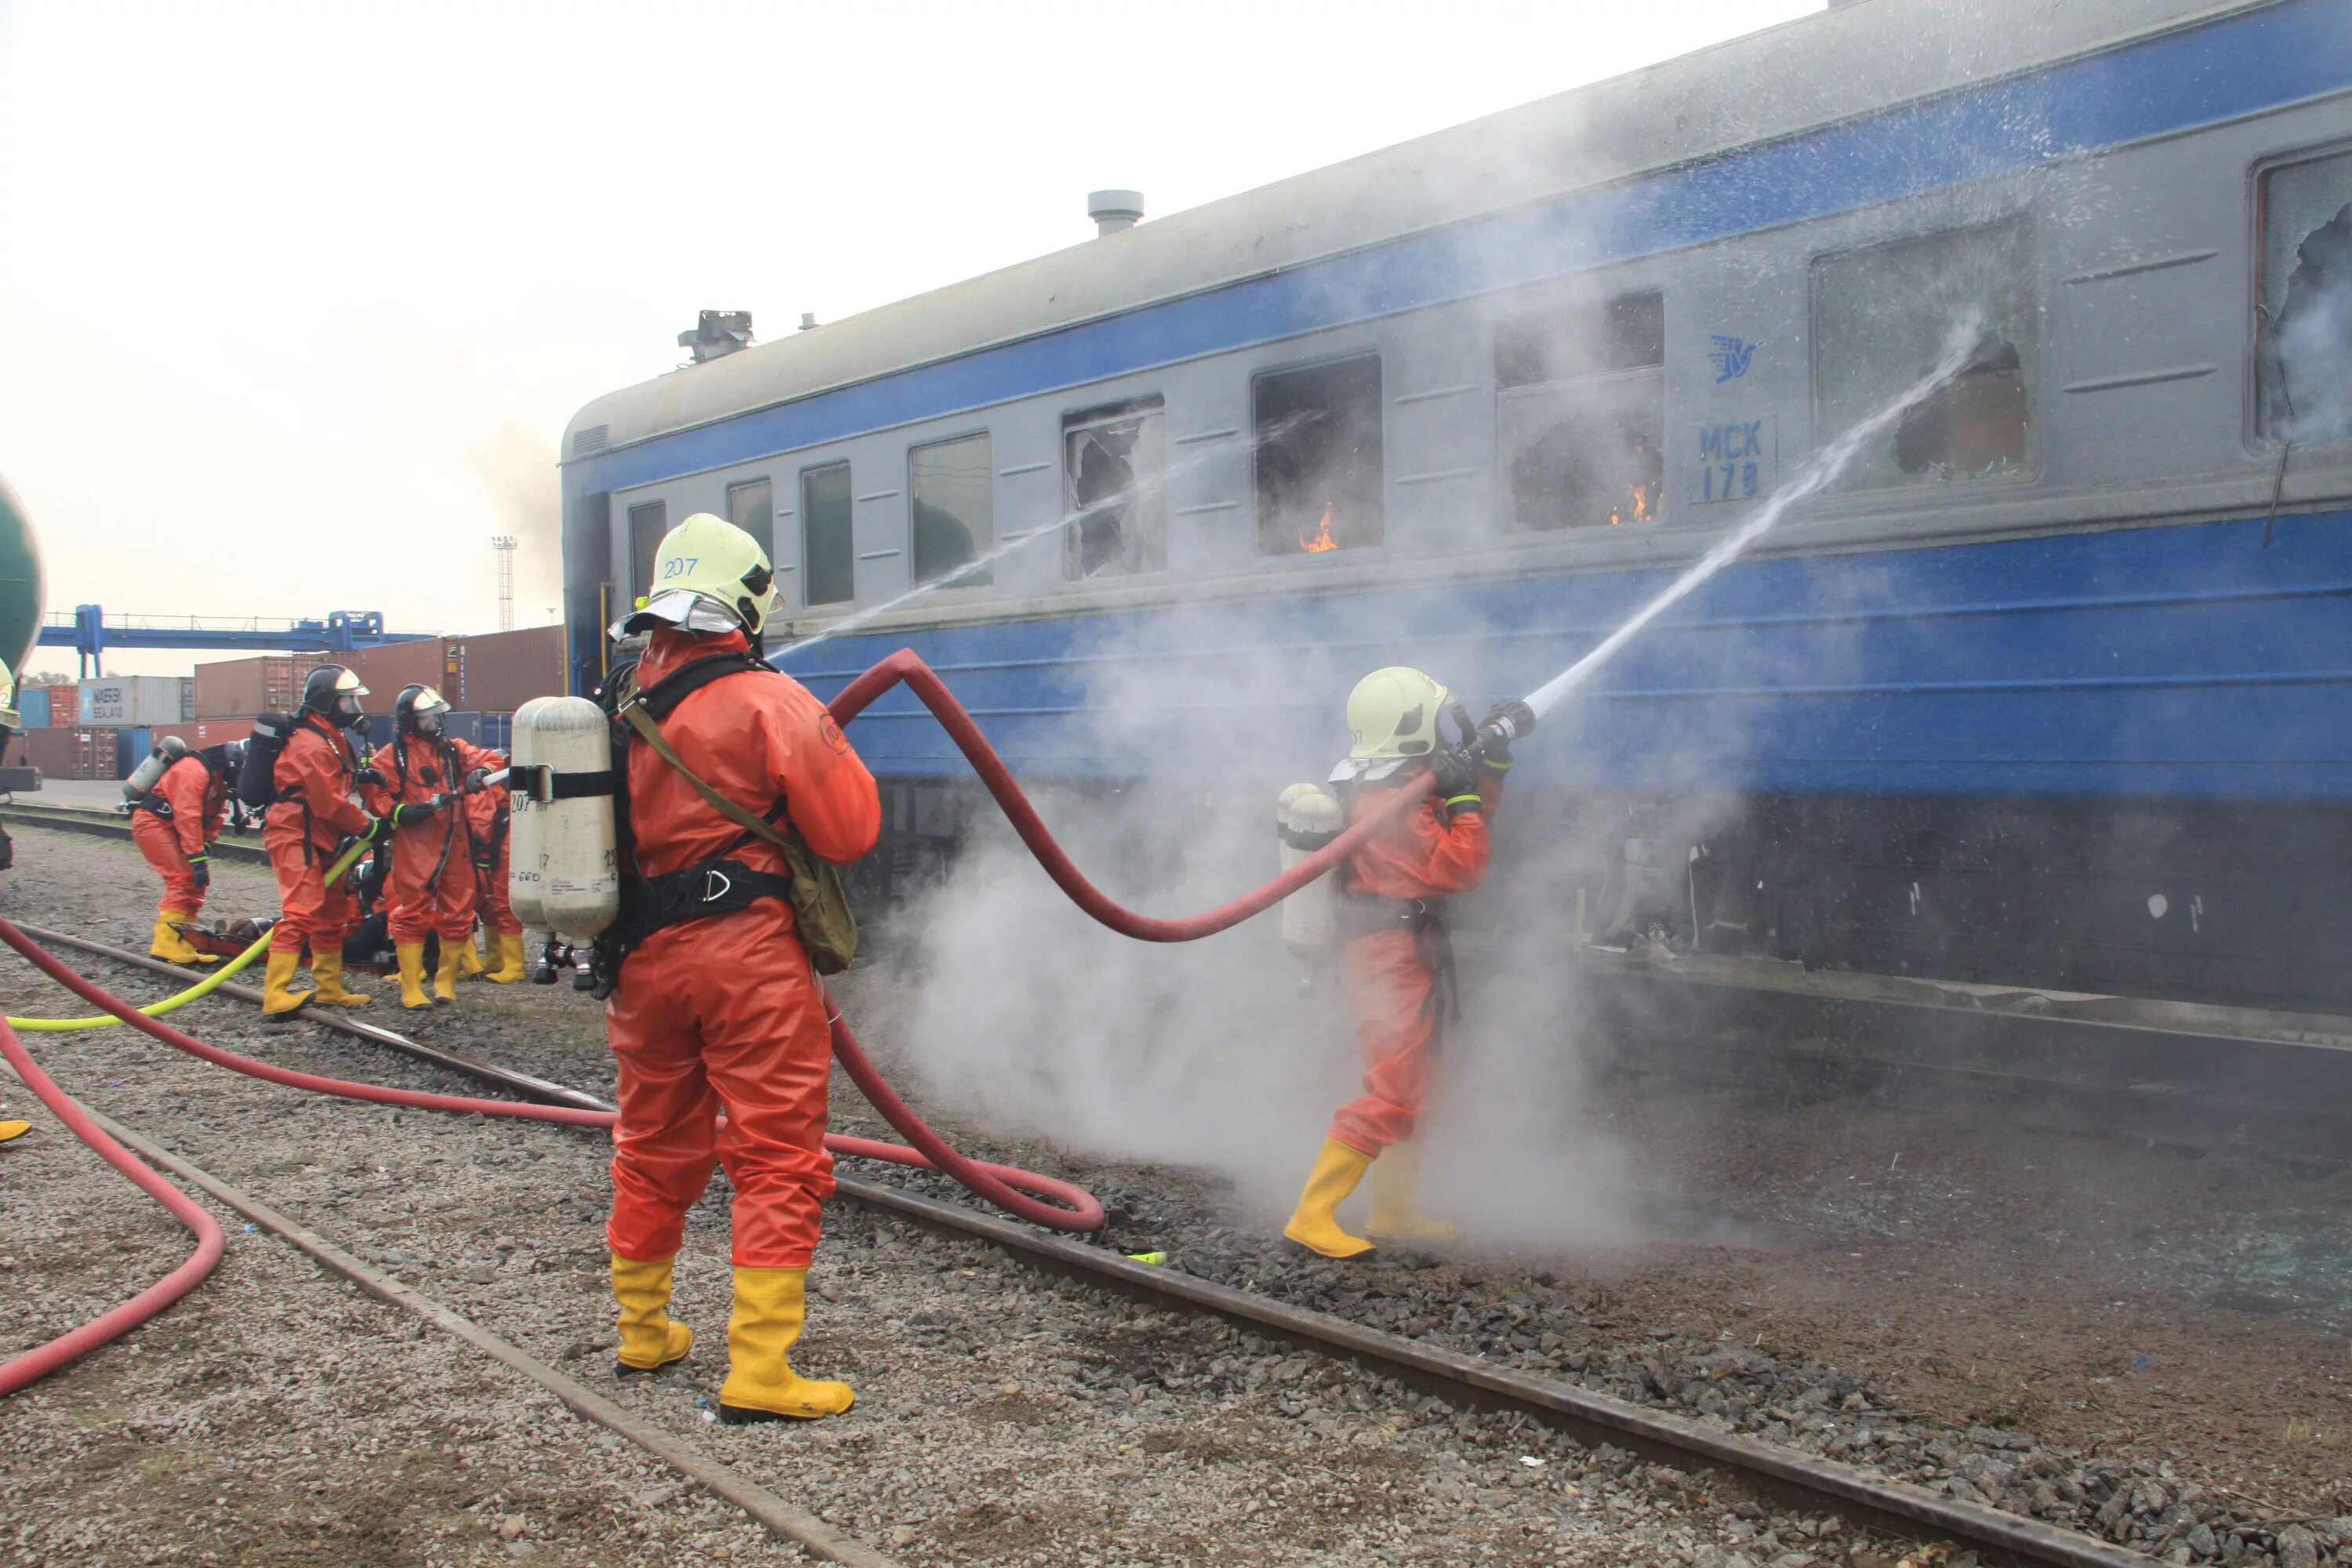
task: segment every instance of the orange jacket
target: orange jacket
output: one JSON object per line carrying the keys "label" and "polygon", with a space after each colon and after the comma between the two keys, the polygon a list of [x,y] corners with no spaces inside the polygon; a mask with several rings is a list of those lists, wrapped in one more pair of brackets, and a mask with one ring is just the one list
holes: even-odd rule
{"label": "orange jacket", "polygon": [[1349,860],[1349,891],[1400,900],[1439,898],[1468,891],[1482,880],[1491,855],[1486,816],[1500,800],[1502,776],[1492,769],[1481,768],[1478,793],[1487,810],[1465,810],[1449,821],[1423,768],[1408,766],[1401,774],[1358,789],[1349,814],[1350,826],[1386,806],[1399,789],[1419,791],[1425,797],[1355,851]]}
{"label": "orange jacket", "polygon": [[317,714],[305,715],[289,734],[274,766],[273,779],[281,799],[268,810],[270,826],[299,826],[307,808],[310,847],[331,853],[342,837],[366,832],[372,817],[356,798],[359,788],[354,777],[359,763],[348,734]]}
{"label": "orange jacket", "polygon": [[150,792],[150,797],[169,805],[168,820],[184,854],[192,857],[205,853],[205,846],[217,838],[227,812],[228,786],[200,756],[190,754],[172,763]]}
{"label": "orange jacket", "polygon": [[[878,793],[871,775],[822,703],[790,677],[756,674],[723,678],[688,695],[660,722],[664,737],[686,763],[716,792],[757,815],[765,815],[780,797],[786,803],[786,817],[817,855],[838,865],[856,860],[875,847],[880,826]],[[629,748],[628,785],[637,870],[645,876],[661,876],[724,854],[765,873],[788,875],[781,851],[762,839],[739,845],[745,832],[704,802],[686,779],[646,745]],[[641,692],[697,658],[748,649],[742,634],[698,635],[665,629],[656,632],[635,674]]]}

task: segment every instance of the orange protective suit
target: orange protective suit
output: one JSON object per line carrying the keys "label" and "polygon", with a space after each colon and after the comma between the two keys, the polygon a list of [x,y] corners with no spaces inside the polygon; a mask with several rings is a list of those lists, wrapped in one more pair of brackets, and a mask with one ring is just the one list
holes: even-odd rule
{"label": "orange protective suit", "polygon": [[501,766],[499,755],[463,740],[402,736],[375,756],[376,769],[385,778],[386,815],[429,802],[436,795],[451,795],[439,811],[414,822],[403,811],[393,830],[388,927],[394,944],[421,943],[436,932],[443,942],[470,941],[474,923],[476,882],[466,799],[453,796],[471,770]]}
{"label": "orange protective suit", "polygon": [[[523,931],[509,902],[511,797],[502,785],[487,788],[466,798],[466,814],[477,888],[477,909],[485,930],[494,932],[520,936]],[[493,766],[506,765],[502,757]]]}
{"label": "orange protective suit", "polygon": [[199,754],[191,753],[171,763],[150,792],[147,800],[169,806],[168,816],[143,803],[131,812],[131,837],[163,880],[164,889],[159,909],[193,917],[205,902],[205,891],[194,879],[190,858],[208,855],[210,846],[217,839],[227,813],[228,785]]}
{"label": "orange protective suit", "polygon": [[[1364,1066],[1361,1095],[1338,1110],[1328,1137],[1370,1157],[1412,1138],[1428,1096],[1433,1042],[1439,1032],[1442,998],[1427,936],[1402,928],[1371,931],[1348,939],[1341,953],[1341,981]],[[1502,773],[1482,767],[1478,792],[1485,809],[1463,806],[1451,816],[1433,795],[1360,847],[1349,860],[1347,893],[1392,900],[1435,900],[1467,891],[1482,881],[1491,854],[1486,814],[1500,801]],[[1398,782],[1370,784],[1358,790],[1350,810],[1350,825],[1382,808],[1397,788],[1428,791],[1428,774],[1418,767],[1408,769]],[[1343,921],[1350,900],[1342,895]]]}
{"label": "orange protective suit", "polygon": [[[768,897],[744,909],[667,927],[647,937],[625,961],[607,1008],[608,1034],[619,1065],[609,1250],[625,1260],[665,1260],[679,1250],[686,1215],[719,1163],[733,1185],[732,1261],[740,1268],[803,1268],[811,1262],[821,1227],[821,1204],[834,1190],[831,1156],[824,1148],[830,1068],[829,1029],[824,1002],[786,901]],[[821,703],[790,677],[758,671],[729,675],[690,694],[661,722],[665,739],[714,791],[760,815],[782,799],[791,822],[818,857],[845,864],[873,848],[881,820],[874,780]],[[769,875],[788,875],[782,854],[704,804],[685,778],[641,743],[628,752],[629,815],[638,873],[657,878],[722,855]],[[635,676],[641,691],[693,660],[748,647],[741,634],[702,635],[656,630]]]}
{"label": "orange protective suit", "polygon": [[356,906],[346,885],[327,886],[323,879],[343,838],[367,832],[373,818],[362,806],[355,776],[360,764],[350,736],[320,714],[305,714],[289,735],[275,765],[273,778],[279,798],[266,813],[263,840],[280,889],[281,917],[271,929],[270,952],[295,952],[307,945],[315,953],[340,953],[341,941],[356,922]]}

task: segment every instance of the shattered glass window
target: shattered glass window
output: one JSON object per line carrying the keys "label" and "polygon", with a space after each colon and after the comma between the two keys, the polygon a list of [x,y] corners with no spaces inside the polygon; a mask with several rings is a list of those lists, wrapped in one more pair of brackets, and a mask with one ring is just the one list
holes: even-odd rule
{"label": "shattered glass window", "polygon": [[1065,420],[1065,514],[1064,575],[1070,580],[1160,571],[1165,567],[1165,442],[1160,400],[1156,399],[1074,415]]}
{"label": "shattered glass window", "polygon": [[988,435],[981,434],[912,448],[909,453],[909,480],[912,507],[914,581],[922,584],[955,574],[954,587],[985,584],[993,580],[991,567],[971,565],[993,547],[992,443]]}
{"label": "shattered glass window", "polygon": [[773,544],[773,494],[772,483],[766,478],[730,486],[726,491],[729,521],[751,535],[773,564],[775,558]]}
{"label": "shattered glass window", "polygon": [[1586,307],[1565,307],[1530,313],[1499,326],[1496,344],[1499,436],[1508,525],[1524,531],[1655,522],[1664,483],[1663,301],[1657,291],[1643,291]]}
{"label": "shattered glass window", "polygon": [[1817,258],[1813,264],[1815,427],[1821,446],[1884,406],[1936,368],[1956,324],[1972,317],[1979,324],[1974,352],[1962,371],[1861,452],[1838,483],[1853,489],[2028,476],[2037,462],[2032,390],[2036,381],[2039,309],[2028,236],[2019,224],[1929,237]]}
{"label": "shattered glass window", "polygon": [[1381,363],[1376,353],[1260,375],[1254,384],[1255,479],[1260,554],[1276,555],[1324,552],[1381,543],[1384,533],[1384,485]]}
{"label": "shattered glass window", "polygon": [[855,597],[855,563],[850,465],[845,462],[805,470],[801,477],[803,531],[802,566],[803,604],[812,606],[851,602]]}
{"label": "shattered glass window", "polygon": [[627,512],[628,531],[632,557],[632,602],[649,595],[660,542],[667,531],[667,510],[665,502],[655,501],[630,506]]}
{"label": "shattered glass window", "polygon": [[2352,437],[2352,151],[2274,168],[2263,176],[2260,188],[2263,257],[2260,292],[2260,417],[2263,435],[2303,444],[2336,443]]}

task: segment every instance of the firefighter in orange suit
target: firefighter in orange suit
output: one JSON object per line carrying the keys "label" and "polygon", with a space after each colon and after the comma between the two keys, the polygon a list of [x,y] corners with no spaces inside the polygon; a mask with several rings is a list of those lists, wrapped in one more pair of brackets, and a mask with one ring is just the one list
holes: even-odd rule
{"label": "firefighter in orange suit", "polygon": [[[1475,747],[1443,745],[1437,726],[1450,699],[1445,688],[1418,669],[1392,666],[1360,681],[1347,705],[1354,748],[1335,776],[1350,826],[1389,807],[1400,789],[1425,796],[1357,849],[1343,868],[1339,899],[1342,988],[1363,1063],[1362,1093],[1339,1109],[1284,1235],[1309,1250],[1337,1259],[1368,1254],[1379,1240],[1433,1244],[1453,1238],[1454,1226],[1427,1217],[1419,1208],[1418,1124],[1427,1102],[1434,1053],[1454,999],[1444,900],[1480,884],[1490,857],[1487,818],[1500,801],[1512,737],[1532,731],[1535,718],[1525,703],[1502,704],[1477,732]],[[1364,1237],[1351,1234],[1339,1223],[1335,1210],[1370,1170],[1373,1199]]]}
{"label": "firefighter in orange suit", "polygon": [[[394,743],[377,757],[393,829],[389,929],[396,955],[402,1005],[414,1010],[453,1002],[462,951],[470,945],[475,916],[476,880],[466,792],[479,789],[486,774],[502,764],[499,754],[446,733],[450,704],[434,688],[412,682],[395,698]],[[425,942],[437,935],[438,951],[428,995],[425,965]]]}
{"label": "firefighter in orange suit", "polygon": [[[356,921],[356,908],[347,885],[327,886],[324,877],[347,838],[373,838],[383,824],[362,805],[363,763],[350,733],[365,715],[360,700],[368,690],[347,667],[322,664],[308,673],[300,709],[273,766],[276,802],[266,812],[263,840],[280,889],[281,916],[271,930],[263,1000],[264,1016],[287,1014],[311,1001],[334,1005],[362,1006],[373,998],[344,986],[341,942]],[[312,990],[296,994],[291,987],[304,945],[311,951]]]}
{"label": "firefighter in orange suit", "polygon": [[[493,786],[467,796],[467,823],[477,889],[477,909],[487,942],[497,961],[482,977],[501,984],[521,980],[527,973],[522,926],[512,911],[509,895],[511,799],[506,788]],[[481,970],[478,958],[469,964],[462,961],[472,949],[469,938],[461,952],[461,974]]]}
{"label": "firefighter in orange suit", "polygon": [[186,939],[184,927],[202,908],[210,882],[210,853],[225,821],[241,746],[235,742],[189,752],[168,763],[153,785],[132,804],[132,839],[163,880],[150,954],[171,963],[209,964],[218,961],[214,955],[199,952]]}
{"label": "firefighter in orange suit", "polygon": [[[705,802],[688,777],[640,739],[631,742],[625,773],[633,858],[622,920],[625,944],[606,1017],[619,1071],[609,1241],[623,1373],[652,1371],[686,1356],[694,1335],[666,1312],[686,1215],[719,1163],[731,1181],[734,1299],[719,1417],[732,1424],[837,1415],[853,1403],[847,1384],[801,1378],[787,1357],[804,1323],[805,1280],[833,1179],[824,1135],[831,1053],[825,998],[797,934],[784,855]],[[721,797],[800,836],[818,858],[843,864],[868,852],[879,834],[879,798],[872,778],[823,705],[794,680],[749,658],[772,601],[771,563],[751,536],[712,515],[696,513],[669,531],[658,547],[652,598],[615,630],[651,635],[634,678],[639,700],[685,768]]]}

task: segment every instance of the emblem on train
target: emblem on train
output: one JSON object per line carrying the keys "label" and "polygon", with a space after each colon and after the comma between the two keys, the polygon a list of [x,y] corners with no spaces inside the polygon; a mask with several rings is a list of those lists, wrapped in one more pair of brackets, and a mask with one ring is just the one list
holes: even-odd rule
{"label": "emblem on train", "polygon": [[1717,385],[1742,377],[1748,373],[1753,353],[1759,345],[1736,336],[1711,334],[1712,348],[1706,356],[1717,371],[1715,381]]}

